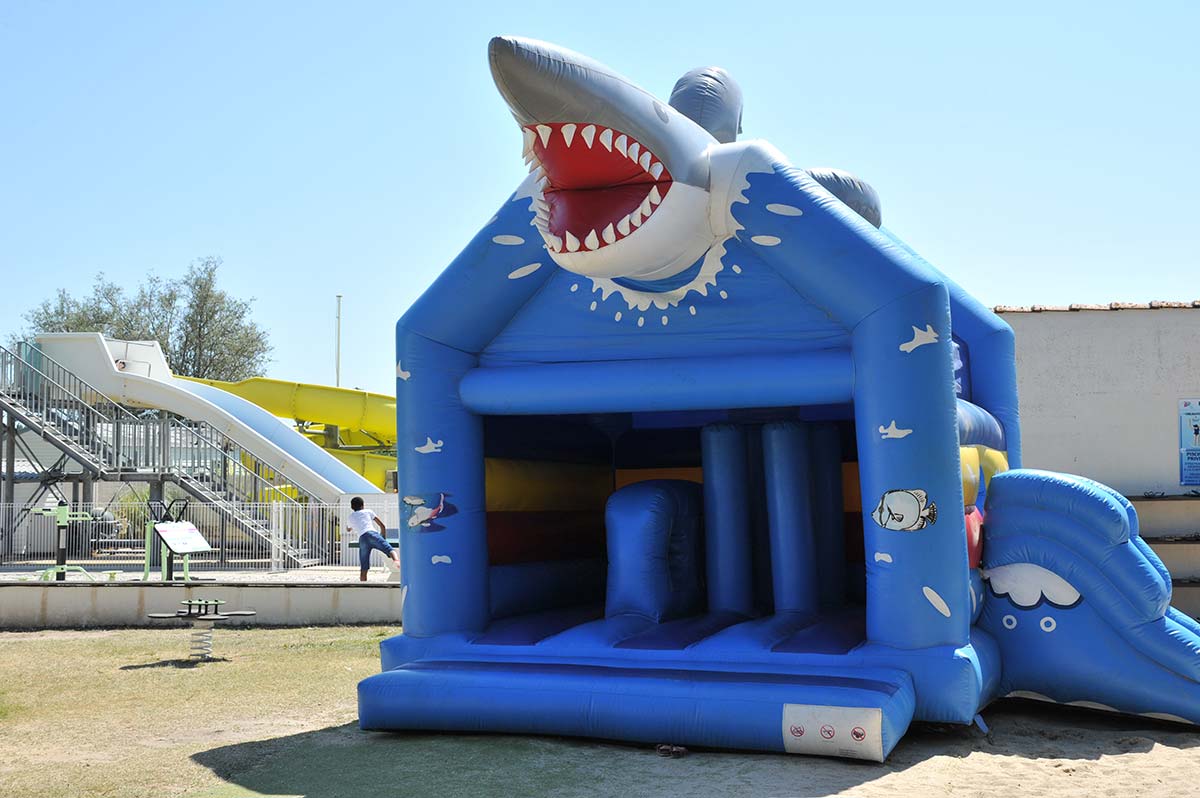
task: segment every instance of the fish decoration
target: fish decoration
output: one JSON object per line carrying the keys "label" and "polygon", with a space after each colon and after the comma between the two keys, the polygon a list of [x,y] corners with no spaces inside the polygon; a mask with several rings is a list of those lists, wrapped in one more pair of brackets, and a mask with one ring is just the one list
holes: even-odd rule
{"label": "fish decoration", "polygon": [[918,489],[909,490],[892,490],[884,493],[878,505],[872,513],[872,517],[876,524],[885,529],[910,532],[916,531],[937,522],[937,505],[929,500],[926,491]]}

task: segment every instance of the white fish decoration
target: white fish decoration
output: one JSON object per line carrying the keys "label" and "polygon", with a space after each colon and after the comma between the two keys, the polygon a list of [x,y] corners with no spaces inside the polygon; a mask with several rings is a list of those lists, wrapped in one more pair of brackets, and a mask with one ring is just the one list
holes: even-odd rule
{"label": "white fish decoration", "polygon": [[906,429],[898,428],[895,420],[893,419],[888,427],[879,426],[878,429],[882,439],[903,439],[912,433],[913,429]]}
{"label": "white fish decoration", "polygon": [[918,489],[911,490],[892,490],[885,493],[872,514],[873,521],[883,528],[898,531],[917,531],[937,521],[937,505],[929,501],[926,491]]}
{"label": "white fish decoration", "polygon": [[427,436],[426,442],[418,447],[414,447],[414,451],[424,454],[438,453],[441,452],[443,445],[443,441],[439,439],[435,442],[432,438]]}
{"label": "white fish decoration", "polygon": [[910,353],[920,346],[936,343],[939,339],[939,335],[931,325],[927,324],[924,330],[912,325],[914,337],[909,341],[898,346],[899,350],[905,353]]}
{"label": "white fish decoration", "polygon": [[439,494],[439,504],[433,507],[427,506],[425,500],[420,497],[407,496],[402,500],[413,508],[408,521],[408,527],[413,528],[420,526],[429,527],[432,521],[439,517],[446,510],[445,499],[445,494]]}

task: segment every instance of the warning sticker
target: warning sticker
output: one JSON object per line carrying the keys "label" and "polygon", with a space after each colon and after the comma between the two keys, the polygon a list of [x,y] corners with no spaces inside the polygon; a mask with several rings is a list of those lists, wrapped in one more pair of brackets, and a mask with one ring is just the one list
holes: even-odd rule
{"label": "warning sticker", "polygon": [[782,725],[784,748],[789,753],[813,754],[882,761],[882,710],[876,707],[844,707],[796,704],[783,704]]}

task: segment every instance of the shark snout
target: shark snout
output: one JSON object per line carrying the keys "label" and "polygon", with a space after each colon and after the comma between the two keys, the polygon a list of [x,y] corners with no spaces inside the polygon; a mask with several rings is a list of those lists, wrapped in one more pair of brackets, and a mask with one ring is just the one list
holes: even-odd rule
{"label": "shark snout", "polygon": [[707,189],[708,173],[704,151],[717,141],[710,134],[694,122],[608,67],[579,53],[549,43],[518,37],[502,36],[493,38],[489,45],[489,60],[494,82],[521,127],[555,123],[576,125],[582,129],[588,124],[623,132],[655,153],[678,182]]}

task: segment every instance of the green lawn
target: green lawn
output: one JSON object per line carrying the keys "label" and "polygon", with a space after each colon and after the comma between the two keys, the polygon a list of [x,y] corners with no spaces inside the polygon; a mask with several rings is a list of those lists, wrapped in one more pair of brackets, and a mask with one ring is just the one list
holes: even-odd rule
{"label": "green lawn", "polygon": [[6,798],[69,798],[73,796],[243,798],[247,796],[371,797],[473,796],[729,796],[953,796],[957,798],[1035,795],[1074,796],[1131,795],[1151,787],[1156,796],[1193,795],[1200,778],[1200,736],[1175,726],[1020,704],[1000,705],[985,712],[994,732],[991,741],[960,727],[916,727],[884,764],[773,755],[697,752],[681,759],[659,759],[650,747],[575,740],[495,735],[378,734],[360,732],[356,725],[355,684],[378,669],[377,643],[395,629],[361,627],[217,630],[215,661],[193,666],[186,662],[187,632],[181,629],[0,633],[0,794]]}

